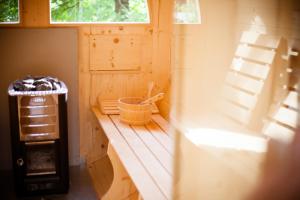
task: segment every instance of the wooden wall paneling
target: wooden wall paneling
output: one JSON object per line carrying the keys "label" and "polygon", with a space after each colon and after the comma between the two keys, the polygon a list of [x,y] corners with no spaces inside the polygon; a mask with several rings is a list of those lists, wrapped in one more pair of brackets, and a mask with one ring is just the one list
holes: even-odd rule
{"label": "wooden wall paneling", "polygon": [[149,79],[150,73],[151,73],[153,57],[152,50],[153,47],[152,34],[149,34],[147,31],[147,34],[143,35],[142,40],[142,48],[141,63],[142,69],[141,67],[141,72],[145,74],[145,78],[148,79]]}
{"label": "wooden wall paneling", "polygon": [[167,88],[165,92],[165,95],[163,100],[159,102],[158,107],[160,111],[160,113],[165,119],[169,119],[169,115],[171,107],[171,86]]}
{"label": "wooden wall paneling", "polygon": [[91,91],[93,91],[91,94],[91,105],[97,105],[97,96],[104,100],[112,100],[117,99],[121,97],[142,97],[146,92],[146,84],[147,80],[144,75],[140,73],[124,74],[120,73],[102,74],[93,73],[91,76]]}
{"label": "wooden wall paneling", "polygon": [[135,35],[126,36],[114,35],[110,35],[106,36],[90,36],[90,69],[93,70],[141,70],[142,46],[141,36]]}
{"label": "wooden wall paneling", "polygon": [[154,52],[158,55],[157,59],[158,59],[156,67],[153,67],[152,74],[152,76],[155,81],[160,88],[160,91],[166,92],[164,91],[169,87],[170,81],[170,72],[171,54],[170,47],[171,43],[170,38],[170,34],[168,33],[161,33],[159,34],[158,43],[158,49]]}
{"label": "wooden wall paneling", "polygon": [[92,125],[91,140],[90,144],[86,157],[87,164],[90,165],[99,160],[104,158],[106,156],[108,147],[108,140],[99,124],[96,119],[96,118],[93,117],[90,122]]}
{"label": "wooden wall paneling", "polygon": [[93,126],[91,122],[92,122],[92,116],[90,110],[90,94],[91,96],[90,84],[91,80],[90,79],[91,75],[88,73],[81,73],[79,76],[79,80],[80,88],[79,92],[80,96],[79,100],[80,118],[79,116],[80,124],[80,147],[81,157],[84,158],[87,154],[89,151],[91,147],[92,137],[92,128]]}
{"label": "wooden wall paneling", "polygon": [[88,73],[89,71],[89,39],[91,32],[91,27],[89,26],[84,26],[79,28],[78,29],[78,40],[79,45],[78,56],[79,69],[79,73]]}
{"label": "wooden wall paneling", "polygon": [[80,27],[78,31],[78,44],[79,50],[78,48],[79,80],[79,109],[80,113],[79,117],[80,129],[80,151],[81,159],[84,160],[91,147],[91,139],[92,129],[90,107],[90,85],[89,62],[89,44],[90,26]]}
{"label": "wooden wall paneling", "polygon": [[139,25],[135,24],[125,25],[116,25],[111,24],[107,25],[92,25],[91,28],[91,34],[94,35],[134,35],[138,35],[147,34],[145,33],[151,34],[152,32],[151,24]]}

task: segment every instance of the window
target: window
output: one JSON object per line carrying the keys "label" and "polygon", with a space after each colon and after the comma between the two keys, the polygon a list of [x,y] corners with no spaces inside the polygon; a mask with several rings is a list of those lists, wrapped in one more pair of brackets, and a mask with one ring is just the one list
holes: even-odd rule
{"label": "window", "polygon": [[200,15],[199,0],[175,0],[175,5],[174,20],[176,24],[200,24],[201,22]]}
{"label": "window", "polygon": [[3,24],[14,24],[19,23],[19,1],[17,0],[0,0],[0,23]]}
{"label": "window", "polygon": [[50,0],[51,19],[51,23],[149,23],[149,15],[148,11],[147,0]]}

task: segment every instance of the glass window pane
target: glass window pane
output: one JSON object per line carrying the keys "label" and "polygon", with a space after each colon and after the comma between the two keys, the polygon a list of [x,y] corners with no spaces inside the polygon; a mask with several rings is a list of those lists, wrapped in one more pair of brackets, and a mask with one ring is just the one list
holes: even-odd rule
{"label": "glass window pane", "polygon": [[201,22],[200,15],[199,0],[175,0],[175,6],[174,19],[175,23],[180,24],[200,24]]}
{"label": "glass window pane", "polygon": [[17,0],[0,0],[0,23],[19,23],[19,1]]}
{"label": "glass window pane", "polygon": [[148,11],[147,0],[50,0],[51,18],[51,23],[113,23],[117,22],[134,23],[149,23],[149,16]]}

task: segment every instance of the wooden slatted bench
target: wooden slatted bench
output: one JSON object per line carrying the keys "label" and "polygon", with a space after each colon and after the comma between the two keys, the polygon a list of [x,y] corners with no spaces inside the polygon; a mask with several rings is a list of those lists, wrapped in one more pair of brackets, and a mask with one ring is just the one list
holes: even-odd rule
{"label": "wooden slatted bench", "polygon": [[[128,186],[128,180],[129,176],[138,193],[139,198],[152,200],[171,199],[171,194],[173,162],[173,141],[172,136],[168,135],[169,125],[167,121],[158,114],[153,114],[151,122],[144,126],[131,126],[121,122],[118,115],[103,115],[97,107],[93,107],[92,110],[109,141],[108,150],[108,155],[112,163],[114,172],[114,180],[109,190],[102,199],[133,199],[128,197],[134,192],[133,186]],[[126,171],[127,177],[121,174],[122,170]]]}

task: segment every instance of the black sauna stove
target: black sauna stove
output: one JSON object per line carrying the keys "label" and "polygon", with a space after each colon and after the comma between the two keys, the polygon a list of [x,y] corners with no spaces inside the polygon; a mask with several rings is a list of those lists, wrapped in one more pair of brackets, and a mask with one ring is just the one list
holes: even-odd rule
{"label": "black sauna stove", "polygon": [[64,83],[52,77],[28,77],[22,80],[19,80],[11,84],[8,89],[9,97],[12,157],[14,174],[15,189],[18,196],[44,195],[58,193],[67,193],[69,186],[68,142],[67,117],[67,96],[68,90]]}

